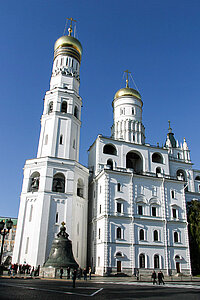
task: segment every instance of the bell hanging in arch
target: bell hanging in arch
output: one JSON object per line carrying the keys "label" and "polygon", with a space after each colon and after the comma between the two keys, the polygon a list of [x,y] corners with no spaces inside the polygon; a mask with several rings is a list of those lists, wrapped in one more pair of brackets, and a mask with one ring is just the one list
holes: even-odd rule
{"label": "bell hanging in arch", "polygon": [[76,269],[78,268],[78,265],[74,258],[72,250],[72,243],[68,238],[69,235],[66,233],[66,229],[65,224],[63,221],[60,228],[60,232],[57,235],[57,236],[53,241],[50,253],[48,258],[44,265],[44,267],[62,268],[66,268],[68,267]]}

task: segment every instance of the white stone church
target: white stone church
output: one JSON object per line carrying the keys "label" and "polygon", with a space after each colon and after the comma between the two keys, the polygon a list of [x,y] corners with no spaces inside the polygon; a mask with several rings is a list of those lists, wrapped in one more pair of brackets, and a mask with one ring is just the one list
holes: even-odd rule
{"label": "white stone church", "polygon": [[89,159],[88,168],[79,163],[79,142],[80,136],[82,100],[79,94],[79,74],[82,51],[81,43],[72,35],[72,25],[69,26],[69,35],[60,37],[56,42],[54,48],[54,59],[50,87],[45,96],[37,158],[25,161],[24,174],[13,259],[13,263],[27,263],[33,266],[44,264],[48,257],[53,239],[58,232],[61,222],[65,221],[69,237],[72,241],[74,258],[83,269],[88,264],[96,274],[105,275],[120,273],[132,275],[139,269],[140,274],[149,273],[156,269],[162,269],[165,274],[191,273],[186,210],[186,201],[200,200],[200,171],[192,169],[189,150],[185,138],[182,145],[175,140],[170,123],[164,147],[148,145],[145,139],[145,128],[142,122],[142,110],[143,104],[140,93],[129,86],[127,71],[126,87],[119,90],[115,95],[112,103],[113,109],[113,125],[110,139],[99,134],[89,150]]}

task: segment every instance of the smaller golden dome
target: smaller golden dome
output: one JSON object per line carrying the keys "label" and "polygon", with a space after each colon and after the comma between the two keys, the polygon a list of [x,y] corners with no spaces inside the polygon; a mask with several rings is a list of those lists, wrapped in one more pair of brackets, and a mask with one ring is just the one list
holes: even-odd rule
{"label": "smaller golden dome", "polygon": [[121,89],[117,91],[114,97],[114,101],[117,98],[125,96],[132,96],[137,98],[141,100],[141,96],[138,91],[137,91],[134,89],[127,87],[123,88],[121,88]]}
{"label": "smaller golden dome", "polygon": [[61,36],[55,43],[54,47],[54,51],[56,51],[58,48],[63,47],[71,47],[78,51],[81,57],[82,53],[82,47],[80,42],[75,38],[71,36],[67,36],[67,35],[65,36]]}

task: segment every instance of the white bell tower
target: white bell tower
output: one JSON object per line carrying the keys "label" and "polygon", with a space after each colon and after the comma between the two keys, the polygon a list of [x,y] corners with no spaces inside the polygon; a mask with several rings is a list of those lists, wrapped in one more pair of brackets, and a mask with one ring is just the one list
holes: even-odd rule
{"label": "white bell tower", "polygon": [[44,108],[41,120],[41,129],[37,157],[36,159],[27,160],[24,169],[24,177],[20,205],[17,230],[13,257],[13,261],[21,264],[27,263],[32,266],[43,265],[47,259],[51,248],[52,240],[58,232],[61,222],[65,222],[69,237],[72,241],[73,253],[76,260],[81,267],[85,267],[86,263],[87,237],[88,176],[88,169],[79,163],[79,147],[81,120],[81,112],[82,100],[79,94],[80,74],[80,67],[82,52],[82,47],[80,43],[72,34],[72,18],[70,18],[69,35],[64,35],[57,40],[54,47],[54,59],[49,91],[47,91],[44,100]]}
{"label": "white bell tower", "polygon": [[143,103],[140,95],[138,91],[129,87],[129,83],[128,76],[131,72],[126,71],[127,75],[126,82],[126,87],[118,90],[114,97],[113,104],[112,102],[113,108],[113,116],[114,122],[111,131],[111,138],[117,139],[138,144],[145,144],[145,129],[142,123],[142,109]]}

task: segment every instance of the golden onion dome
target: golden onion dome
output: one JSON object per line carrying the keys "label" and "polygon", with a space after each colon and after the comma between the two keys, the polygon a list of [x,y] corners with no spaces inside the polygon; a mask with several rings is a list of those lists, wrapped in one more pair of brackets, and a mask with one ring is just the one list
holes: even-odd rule
{"label": "golden onion dome", "polygon": [[122,88],[116,92],[116,93],[114,97],[114,101],[117,98],[125,96],[132,96],[137,98],[141,100],[141,96],[137,90],[127,87],[123,88]]}
{"label": "golden onion dome", "polygon": [[82,52],[82,47],[80,42],[75,38],[71,36],[71,28],[69,28],[70,34],[70,35],[61,37],[55,42],[54,49],[54,59],[56,59],[56,57],[60,55],[69,56],[76,59],[80,64],[81,60]]}

